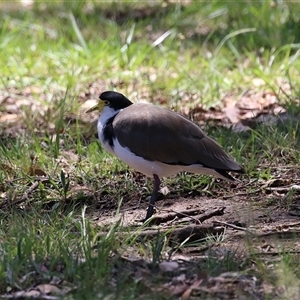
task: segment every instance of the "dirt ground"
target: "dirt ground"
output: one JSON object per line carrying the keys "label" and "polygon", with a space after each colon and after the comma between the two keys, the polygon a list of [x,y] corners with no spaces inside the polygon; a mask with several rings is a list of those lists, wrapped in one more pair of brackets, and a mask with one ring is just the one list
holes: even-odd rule
{"label": "dirt ground", "polygon": [[[210,243],[200,242],[183,248],[171,257],[171,263],[178,264],[183,271],[174,270],[166,275],[161,267],[159,271],[164,274],[166,282],[160,288],[152,286],[149,279],[149,284],[145,283],[151,290],[157,290],[168,298],[172,296],[179,296],[183,299],[242,299],[265,299],[269,296],[279,299],[298,299],[299,295],[298,289],[290,293],[283,284],[279,287],[274,284],[277,274],[276,265],[280,260],[280,255],[285,252],[297,255],[300,251],[300,245],[298,238],[300,231],[300,213],[297,209],[299,186],[294,183],[289,185],[274,180],[259,187],[256,182],[252,190],[247,192],[247,187],[251,182],[242,183],[234,188],[229,188],[214,196],[206,196],[184,197],[168,195],[164,196],[156,203],[157,209],[155,217],[159,219],[157,223],[143,229],[143,235],[153,239],[157,230],[164,233],[173,228],[178,233],[177,237],[183,234],[178,241],[182,243],[194,235],[203,239],[206,235],[222,234],[223,238]],[[132,199],[122,204],[119,215],[113,209],[92,211],[93,219],[99,226],[113,224],[121,219],[121,226],[133,230],[138,229],[142,223],[137,221],[144,219],[148,203],[144,200]],[[191,262],[198,266],[211,255],[216,255],[223,259],[226,254],[231,253],[236,261],[242,264],[248,261],[249,266],[238,271],[224,271],[215,276],[208,276],[205,271],[190,266]],[[254,275],[259,267],[255,259],[251,263],[251,256],[259,259],[269,272],[266,280]],[[136,272],[141,266],[140,259],[122,257]],[[149,278],[153,275],[143,259],[142,268]],[[295,193],[287,206],[285,198],[292,189]],[[197,222],[197,209],[199,210],[198,216],[207,214],[203,222]],[[186,217],[186,222],[180,223],[180,219]],[[178,212],[182,212],[185,216],[179,216]],[[138,259],[139,267],[134,266]],[[216,211],[224,212],[214,215]],[[184,228],[189,230],[183,233]],[[193,212],[190,217],[188,212]]]}

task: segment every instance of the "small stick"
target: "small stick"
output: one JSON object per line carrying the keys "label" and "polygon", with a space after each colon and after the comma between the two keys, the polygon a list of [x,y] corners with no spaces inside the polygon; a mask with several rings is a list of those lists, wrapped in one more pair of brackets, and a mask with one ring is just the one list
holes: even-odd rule
{"label": "small stick", "polygon": [[253,235],[257,235],[256,233],[252,232],[245,228],[238,226],[236,226],[236,225],[221,221],[214,221],[214,223],[215,223],[227,226],[228,227],[238,230],[246,232]]}
{"label": "small stick", "polygon": [[[178,212],[173,210],[167,210],[168,214],[160,215],[156,215],[153,217],[152,218],[149,223],[152,225],[156,225],[170,221],[176,218],[184,218],[190,216],[196,215],[203,209],[198,208],[197,209],[187,210],[182,211]],[[162,209],[159,210],[162,211]]]}
{"label": "small stick", "polygon": [[207,211],[199,215],[195,216],[189,216],[180,220],[176,223],[182,223],[190,221],[191,219],[195,221],[197,222],[195,223],[201,223],[208,219],[209,219],[214,216],[219,216],[224,215],[224,213],[225,207],[221,207],[213,210]]}
{"label": "small stick", "polygon": [[[208,234],[220,234],[224,232],[224,228],[217,228],[212,225],[192,225],[190,226],[186,226],[178,228],[171,227],[154,229],[142,231],[133,231],[130,233],[132,237],[136,235],[140,238],[152,239],[159,234],[167,236],[171,242],[175,240],[180,243],[188,239],[190,243],[191,242],[205,238]],[[100,237],[107,235],[107,232],[101,232],[97,235]],[[125,234],[121,231],[116,233],[116,235],[121,235]]]}
{"label": "small stick", "polygon": [[255,194],[262,191],[262,188],[258,188],[258,189],[248,192],[234,194],[234,195],[227,195],[223,196],[223,199],[229,199],[233,197],[234,196],[234,197],[239,196],[245,196],[253,194]]}
{"label": "small stick", "polygon": [[38,186],[41,180],[37,180],[25,191],[22,197],[14,201],[13,202],[8,204],[9,203],[5,202],[0,205],[0,209],[2,209],[8,206],[13,204],[14,205],[19,204],[25,201],[29,198],[29,196]]}

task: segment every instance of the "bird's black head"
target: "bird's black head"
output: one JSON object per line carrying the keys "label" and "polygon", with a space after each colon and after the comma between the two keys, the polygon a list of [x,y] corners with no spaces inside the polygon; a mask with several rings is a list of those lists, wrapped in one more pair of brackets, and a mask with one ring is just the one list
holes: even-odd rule
{"label": "bird's black head", "polygon": [[117,92],[111,91],[104,91],[99,97],[99,99],[103,101],[105,106],[106,105],[109,106],[116,110],[119,110],[131,105],[132,104],[134,104],[122,94]]}
{"label": "bird's black head", "polygon": [[99,97],[99,101],[96,105],[86,111],[89,113],[93,111],[97,111],[101,113],[104,107],[107,106],[111,108],[115,111],[118,111],[127,107],[133,104],[130,100],[120,93],[112,91],[107,91],[102,93]]}

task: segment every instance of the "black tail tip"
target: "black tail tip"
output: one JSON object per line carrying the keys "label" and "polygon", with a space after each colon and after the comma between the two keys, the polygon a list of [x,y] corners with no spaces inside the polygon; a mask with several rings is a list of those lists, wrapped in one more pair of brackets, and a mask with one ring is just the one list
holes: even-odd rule
{"label": "black tail tip", "polygon": [[242,167],[240,167],[240,169],[232,171],[234,172],[242,174],[245,174],[246,172],[244,168]]}

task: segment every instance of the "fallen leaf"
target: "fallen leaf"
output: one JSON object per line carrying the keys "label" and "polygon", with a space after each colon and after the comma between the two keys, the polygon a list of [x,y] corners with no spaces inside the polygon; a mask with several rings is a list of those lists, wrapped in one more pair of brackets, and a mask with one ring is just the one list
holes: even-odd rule
{"label": "fallen leaf", "polygon": [[161,188],[160,191],[163,195],[166,195],[170,193],[170,191],[168,187],[166,186],[165,186]]}
{"label": "fallen leaf", "polygon": [[8,175],[11,177],[13,177],[16,173],[14,169],[10,166],[6,164],[2,163],[0,163],[0,169],[4,170],[7,174]]}
{"label": "fallen leaf", "polygon": [[189,286],[185,283],[180,283],[178,284],[174,286],[173,285],[171,290],[170,288],[171,295],[174,296],[178,295],[178,296],[182,294],[185,290],[186,291]]}
{"label": "fallen leaf", "polygon": [[61,156],[65,157],[68,161],[77,162],[79,161],[79,156],[76,154],[74,152],[65,150],[66,151],[61,151]]}
{"label": "fallen leaf", "polygon": [[179,268],[179,264],[177,262],[173,261],[164,261],[159,264],[159,266],[160,270],[164,272],[172,272]]}
{"label": "fallen leaf", "polygon": [[24,291],[22,295],[20,296],[27,297],[36,297],[40,296],[40,292],[34,289],[33,289],[29,291]]}
{"label": "fallen leaf", "polygon": [[62,290],[55,286],[56,285],[46,284],[41,284],[37,286],[36,285],[36,289],[45,294],[62,294]]}
{"label": "fallen leaf", "polygon": [[192,285],[182,294],[182,298],[181,299],[185,300],[189,298],[193,290],[194,289],[198,287],[202,282],[207,280],[208,277],[206,271],[205,273],[204,271],[200,273],[196,281],[192,283]]}
{"label": "fallen leaf", "polygon": [[35,165],[31,165],[33,166],[30,166],[29,171],[30,172],[28,172],[30,176],[35,176],[33,175],[42,176],[47,176],[47,174],[39,167]]}
{"label": "fallen leaf", "polygon": [[32,289],[28,291],[19,291],[12,294],[12,296],[15,298],[13,299],[17,299],[32,298],[38,299],[38,297],[39,297],[41,293],[38,291],[34,289]]}
{"label": "fallen leaf", "polygon": [[16,120],[20,117],[19,116],[18,114],[5,114],[1,116],[0,117],[0,123],[12,123],[16,121],[18,121]]}
{"label": "fallen leaf", "polygon": [[239,109],[234,105],[229,105],[231,106],[227,106],[224,108],[224,112],[226,116],[230,121],[232,124],[233,122],[233,124],[238,122],[239,120]]}

